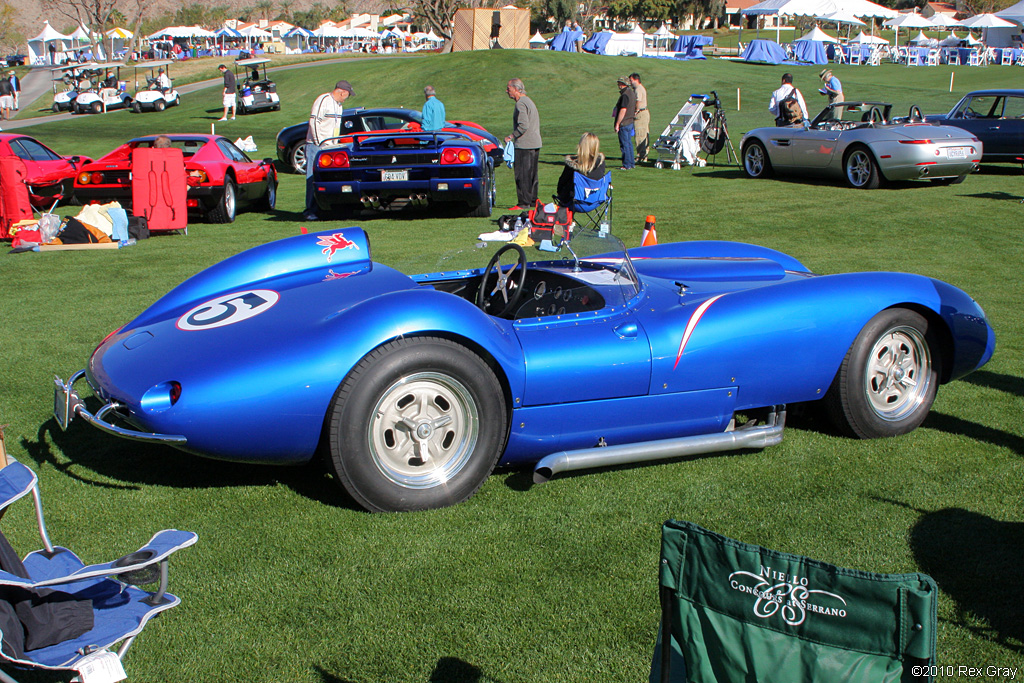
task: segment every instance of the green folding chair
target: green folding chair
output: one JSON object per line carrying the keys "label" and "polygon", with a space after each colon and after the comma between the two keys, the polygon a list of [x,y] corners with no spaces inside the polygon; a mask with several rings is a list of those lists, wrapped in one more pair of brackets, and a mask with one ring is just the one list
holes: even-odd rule
{"label": "green folding chair", "polygon": [[936,648],[937,586],[930,576],[919,573],[886,575],[841,568],[811,559],[738,542],[689,523],[672,520],[663,525],[660,572],[661,628],[650,671],[650,683],[796,683],[854,681],[866,683],[933,681]]}

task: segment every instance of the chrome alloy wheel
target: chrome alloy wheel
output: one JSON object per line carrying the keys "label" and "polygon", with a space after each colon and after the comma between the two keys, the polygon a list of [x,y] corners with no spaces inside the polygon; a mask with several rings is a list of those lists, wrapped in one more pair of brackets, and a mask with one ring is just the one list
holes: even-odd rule
{"label": "chrome alloy wheel", "polygon": [[382,394],[373,411],[367,434],[368,449],[373,461],[382,474],[397,485],[412,489],[425,489],[443,485],[462,470],[474,452],[480,429],[478,408],[471,394],[464,385],[449,375],[433,372],[420,372],[398,380]]}
{"label": "chrome alloy wheel", "polygon": [[748,146],[744,155],[744,163],[748,174],[752,177],[758,177],[763,173],[765,164],[764,149],[759,145],[752,144]]}
{"label": "chrome alloy wheel", "polygon": [[865,390],[870,407],[879,418],[888,421],[897,421],[917,409],[930,391],[932,359],[929,347],[922,333],[913,327],[897,326],[882,334],[871,349],[865,369]]}
{"label": "chrome alloy wheel", "polygon": [[858,188],[866,185],[870,180],[874,170],[874,163],[867,151],[863,150],[856,150],[850,154],[846,164],[846,174],[851,185]]}

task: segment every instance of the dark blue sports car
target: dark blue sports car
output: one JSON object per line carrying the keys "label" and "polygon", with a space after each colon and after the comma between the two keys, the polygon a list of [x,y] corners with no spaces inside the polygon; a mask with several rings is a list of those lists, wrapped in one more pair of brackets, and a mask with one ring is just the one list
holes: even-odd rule
{"label": "dark blue sports car", "polygon": [[[454,504],[472,496],[496,466],[534,464],[536,481],[563,471],[700,453],[766,447],[782,440],[786,403],[821,401],[838,428],[853,437],[872,438],[908,433],[925,420],[940,385],[986,364],[994,351],[995,337],[981,308],[962,290],[928,277],[899,273],[813,274],[791,256],[755,245],[708,241],[673,243],[630,250],[606,231],[577,231],[568,242],[541,242],[548,252],[506,244],[492,254],[470,248],[466,262],[446,260],[446,271],[410,277],[372,260],[367,235],[357,227],[290,237],[245,251],[190,278],[101,342],[83,370],[55,386],[55,412],[62,427],[76,414],[107,432],[145,442],[165,443],[208,457],[249,463],[300,464],[323,452],[339,483],[367,510],[418,510]],[[97,397],[86,404],[75,391],[84,377]]]}
{"label": "dark blue sports car", "polygon": [[462,133],[418,132],[356,135],[332,140],[343,144],[334,147],[328,139],[315,158],[312,178],[315,199],[323,215],[361,208],[383,210],[440,205],[464,207],[470,217],[490,217],[496,196],[494,162],[481,143]]}
{"label": "dark blue sports car", "polygon": [[964,95],[948,114],[940,115],[926,115],[925,120],[930,123],[960,128],[969,132],[979,139],[983,145],[982,163],[996,163],[1000,162],[1019,163],[1024,159],[1024,90],[1016,89],[975,90]]}

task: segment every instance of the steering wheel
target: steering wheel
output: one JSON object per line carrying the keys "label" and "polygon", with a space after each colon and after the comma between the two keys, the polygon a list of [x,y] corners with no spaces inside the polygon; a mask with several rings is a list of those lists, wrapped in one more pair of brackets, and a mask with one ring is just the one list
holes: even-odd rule
{"label": "steering wheel", "polygon": [[908,121],[912,123],[916,123],[923,122],[924,118],[920,109],[917,105],[911,105],[908,116]]}
{"label": "steering wheel", "polygon": [[868,120],[872,125],[885,123],[884,116],[880,108],[876,106],[872,106],[869,112]]}
{"label": "steering wheel", "polygon": [[[525,282],[527,257],[521,246],[509,243],[497,251],[491,258],[483,274],[478,291],[476,305],[486,313],[500,317],[504,316],[515,308],[522,297]],[[517,260],[508,267],[501,265],[500,260],[503,255],[514,250]],[[495,276],[494,287],[487,286],[493,269]],[[500,311],[496,310],[500,306]]]}

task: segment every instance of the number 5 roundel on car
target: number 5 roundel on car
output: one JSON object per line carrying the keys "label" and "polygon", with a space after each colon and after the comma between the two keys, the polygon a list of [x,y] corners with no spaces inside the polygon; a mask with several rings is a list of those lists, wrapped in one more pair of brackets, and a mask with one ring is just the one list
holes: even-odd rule
{"label": "number 5 roundel on car", "polygon": [[278,291],[258,289],[230,293],[208,301],[193,308],[181,316],[176,323],[177,328],[186,331],[196,331],[213,329],[241,322],[254,317],[268,310],[276,304],[280,297]]}

